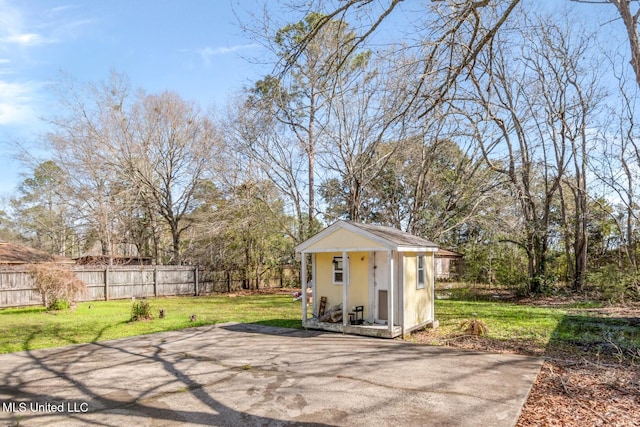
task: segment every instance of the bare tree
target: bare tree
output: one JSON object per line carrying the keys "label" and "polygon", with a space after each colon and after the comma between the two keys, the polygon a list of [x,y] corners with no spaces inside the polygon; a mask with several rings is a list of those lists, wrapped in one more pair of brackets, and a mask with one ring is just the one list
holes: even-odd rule
{"label": "bare tree", "polygon": [[[550,207],[563,175],[563,170],[552,167],[546,159],[547,150],[534,134],[536,124],[534,112],[535,108],[531,101],[531,89],[536,80],[529,73],[527,67],[510,60],[515,56],[528,57],[529,53],[523,45],[514,49],[503,38],[495,41],[492,55],[482,55],[472,75],[472,81],[475,87],[474,95],[481,108],[470,117],[470,123],[476,127],[476,140],[488,165],[496,172],[501,174],[509,181],[514,199],[519,204],[524,224],[524,235],[522,241],[511,240],[523,248],[527,253],[531,292],[541,291],[546,272],[546,265],[549,240]],[[564,160],[560,157],[557,163],[564,164]],[[510,39],[514,39],[514,34],[510,34]],[[554,154],[562,156],[562,151]]]}
{"label": "bare tree", "polygon": [[[395,74],[394,69],[381,62],[369,62],[368,55],[363,55],[350,65],[348,73],[338,74],[329,109],[330,120],[327,124],[320,162],[331,178],[324,183],[334,187],[337,179],[345,189],[343,197],[346,218],[357,221],[365,220],[368,216],[366,205],[371,205],[367,198],[376,178],[386,169],[388,162],[405,147],[403,143],[405,129],[397,112],[403,108],[406,101],[406,88],[402,83],[402,77]],[[327,195],[334,190],[326,187],[322,190]],[[396,142],[392,144],[386,144],[391,140]]]}
{"label": "bare tree", "polygon": [[[226,132],[226,140],[237,154],[235,162],[240,170],[253,171],[252,179],[263,177],[270,180],[277,188],[279,192],[287,201],[288,210],[296,219],[298,226],[292,229],[289,224],[282,224],[281,229],[298,243],[305,239],[308,220],[305,208],[307,201],[305,184],[308,174],[306,154],[296,139],[289,131],[288,125],[277,119],[269,106],[254,99],[247,102],[242,101],[234,105],[223,127]],[[231,178],[227,184],[232,187],[239,181],[234,174],[224,174]]]}
{"label": "bare tree", "polygon": [[[638,212],[640,190],[637,185],[640,180],[639,170],[640,160],[640,150],[638,128],[636,121],[636,113],[639,87],[634,84],[630,86],[624,69],[627,64],[616,64],[614,60],[609,58],[618,84],[616,102],[610,108],[606,121],[601,125],[599,150],[591,164],[591,170],[603,185],[603,193],[617,206],[617,210],[612,210],[605,206],[601,206],[615,223],[620,240],[619,249],[624,255],[627,264],[634,269],[638,269],[638,256],[637,252],[638,242],[637,230],[640,223],[640,216]],[[621,259],[618,266],[623,267],[625,263]]]}
{"label": "bare tree", "polygon": [[328,116],[327,108],[332,96],[336,78],[339,74],[338,64],[342,59],[341,52],[345,51],[344,45],[354,38],[344,23],[336,21],[327,21],[321,30],[316,30],[319,21],[324,20],[324,16],[316,13],[309,13],[301,21],[279,28],[273,36],[278,57],[282,59],[287,58],[292,46],[297,46],[311,31],[315,31],[315,37],[307,43],[298,53],[296,62],[291,64],[287,72],[277,77],[269,76],[257,83],[250,102],[264,106],[271,105],[268,109],[274,113],[274,117],[289,128],[305,155],[307,162],[307,186],[308,222],[303,235],[307,236],[314,231],[316,214],[315,189],[318,142],[321,138]]}
{"label": "bare tree", "polygon": [[[480,113],[471,120],[479,125],[477,140],[489,165],[508,179],[521,210],[526,232],[521,246],[527,251],[532,292],[539,292],[547,274],[546,266],[552,230],[555,226],[552,209],[559,196],[567,262],[571,264],[570,275],[575,288],[580,290],[585,280],[587,256],[588,195],[587,169],[591,139],[588,124],[601,98],[598,92],[597,71],[583,60],[590,43],[588,36],[569,37],[567,30],[571,25],[558,26],[546,17],[531,19],[524,15],[520,31],[514,30],[495,40],[492,56],[484,55],[473,74],[474,94],[481,101],[484,117]],[[566,202],[565,185],[572,195],[572,204]]]}
{"label": "bare tree", "polygon": [[[490,45],[497,32],[505,23],[520,1],[514,0],[503,2],[488,0],[467,0],[458,2],[434,1],[418,6],[420,10],[411,10],[412,21],[404,23],[410,27],[403,29],[411,40],[416,40],[413,44],[403,43],[397,47],[402,51],[412,50],[416,59],[420,79],[413,87],[412,101],[407,108],[417,105],[422,109],[422,115],[426,116],[444,100],[460,78],[472,68],[479,54]],[[328,25],[336,21],[349,22],[361,29],[359,35],[341,41],[334,51],[334,60],[339,68],[346,67],[350,58],[366,46],[386,24],[397,25],[391,18],[402,14],[404,8],[415,7],[398,0],[394,0],[384,5],[366,0],[349,0],[345,2],[326,2],[317,0],[304,7],[325,13],[304,35],[288,46],[286,54],[282,56],[281,67],[283,74],[301,62],[305,51],[317,41]],[[333,68],[325,73],[334,73]],[[435,88],[431,83],[438,82]]]}
{"label": "bare tree", "polygon": [[[314,39],[308,41],[298,53],[297,60],[285,72],[265,77],[249,90],[242,110],[255,118],[242,118],[244,130],[243,140],[246,154],[256,162],[293,203],[294,210],[301,224],[297,238],[303,240],[317,230],[316,182],[319,176],[317,167],[320,157],[334,148],[340,141],[327,142],[330,138],[327,132],[336,112],[331,109],[332,102],[339,97],[346,80],[353,81],[349,75],[360,72],[360,64],[365,64],[369,52],[357,52],[348,60],[349,66],[342,68],[343,54],[353,53],[347,50],[355,36],[346,23],[339,21],[324,22],[325,18],[321,13],[309,12],[301,20],[267,33],[267,41],[280,61],[285,61],[293,49],[313,31],[315,35]],[[322,29],[316,29],[319,21],[324,21]]]}
{"label": "bare tree", "polygon": [[[581,290],[585,282],[587,267],[588,232],[589,218],[589,200],[587,174],[594,137],[590,127],[603,97],[599,84],[599,66],[595,63],[590,63],[585,59],[593,43],[593,35],[566,30],[573,26],[568,23],[564,23],[564,29],[546,19],[537,22],[539,43],[532,39],[531,48],[532,54],[526,61],[535,72],[540,82],[538,89],[542,98],[538,112],[543,112],[540,121],[545,126],[537,126],[540,137],[551,142],[555,155],[556,164],[559,171],[564,171],[563,184],[558,187],[565,240],[565,252],[569,269],[569,273],[574,289]],[[572,198],[571,209],[568,209],[564,187],[569,189]]]}
{"label": "bare tree", "polygon": [[638,5],[635,11],[632,10],[634,1],[630,0],[571,0],[579,3],[604,4],[613,4],[616,8],[618,14],[622,21],[626,31],[631,55],[630,63],[635,73],[637,86],[640,86],[640,38],[638,32],[638,20],[640,17],[640,5]]}
{"label": "bare tree", "polygon": [[[46,137],[55,161],[66,174],[70,198],[66,201],[79,215],[75,222],[84,227],[88,238],[95,229],[102,246],[103,255],[111,255],[119,243],[135,241],[140,248],[142,235],[153,239],[154,255],[158,256],[161,237],[160,221],[171,236],[169,261],[175,263],[181,263],[180,240],[182,234],[189,225],[185,218],[192,208],[194,188],[199,180],[205,178],[219,138],[209,119],[192,103],[186,102],[174,93],[151,95],[140,92],[133,95],[125,78],[113,72],[109,80],[101,84],[79,85],[71,79],[59,87],[60,99],[65,114],[50,120],[55,129]],[[131,234],[136,228],[138,236],[134,239]]]}
{"label": "bare tree", "polygon": [[121,160],[125,175],[135,187],[145,204],[159,214],[169,228],[172,244],[171,263],[181,264],[181,235],[190,225],[185,219],[187,214],[193,209],[194,194],[199,182],[208,177],[209,166],[220,143],[219,137],[210,120],[199,111],[194,104],[183,100],[177,94],[170,92],[165,92],[158,95],[140,95],[130,114],[128,138],[122,140],[118,148],[118,156]]}
{"label": "bare tree", "polygon": [[84,236],[85,245],[90,245],[94,233],[101,244],[102,254],[111,255],[121,239],[117,234],[116,226],[119,212],[124,210],[124,204],[131,202],[129,187],[118,184],[122,181],[122,174],[116,164],[117,158],[112,141],[122,138],[120,120],[129,92],[128,82],[122,76],[112,73],[108,81],[101,84],[89,84],[83,85],[66,76],[55,86],[61,106],[61,114],[49,120],[54,129],[46,135],[45,141],[52,153],[52,159],[60,168],[66,177],[65,200],[73,216],[72,220],[77,233]]}

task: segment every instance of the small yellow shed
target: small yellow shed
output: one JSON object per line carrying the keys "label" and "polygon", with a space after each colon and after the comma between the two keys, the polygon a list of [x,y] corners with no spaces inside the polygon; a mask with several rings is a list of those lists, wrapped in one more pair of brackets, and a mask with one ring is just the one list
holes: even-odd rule
{"label": "small yellow shed", "polygon": [[302,304],[302,323],[305,328],[390,338],[404,335],[413,330],[430,325],[437,325],[434,314],[435,280],[434,256],[439,247],[434,243],[394,228],[346,221],[338,221],[296,247],[296,252],[301,254],[303,272],[309,271],[308,265],[310,261],[310,280],[303,280],[303,296],[311,289],[311,305]]}

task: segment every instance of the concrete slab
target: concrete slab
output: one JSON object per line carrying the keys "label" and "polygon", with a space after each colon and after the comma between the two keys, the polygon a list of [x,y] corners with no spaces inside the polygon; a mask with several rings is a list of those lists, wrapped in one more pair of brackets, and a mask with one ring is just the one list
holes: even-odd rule
{"label": "concrete slab", "polygon": [[193,425],[328,426],[513,426],[542,363],[541,359],[504,354],[492,354],[412,344],[400,341],[244,324],[225,324],[61,348],[0,355],[0,424],[25,426],[122,425],[147,426]]}

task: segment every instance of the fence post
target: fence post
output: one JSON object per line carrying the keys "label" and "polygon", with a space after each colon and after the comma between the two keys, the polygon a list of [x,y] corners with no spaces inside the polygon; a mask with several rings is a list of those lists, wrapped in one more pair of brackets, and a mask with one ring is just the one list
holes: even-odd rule
{"label": "fence post", "polygon": [[157,265],[154,265],[153,274],[153,285],[154,297],[158,297],[158,282]]}
{"label": "fence post", "polygon": [[107,266],[105,267],[104,276],[104,295],[105,301],[109,301],[109,267]]}
{"label": "fence post", "polygon": [[198,296],[198,268],[197,264],[194,268],[194,295],[197,296]]}
{"label": "fence post", "polygon": [[230,293],[230,282],[231,282],[230,278],[230,274],[229,270],[226,270],[227,288],[227,292]]}

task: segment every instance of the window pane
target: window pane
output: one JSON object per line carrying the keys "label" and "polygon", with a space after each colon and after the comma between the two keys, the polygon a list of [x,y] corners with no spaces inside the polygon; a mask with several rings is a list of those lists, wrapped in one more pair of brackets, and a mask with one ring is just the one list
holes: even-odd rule
{"label": "window pane", "polygon": [[426,284],[425,275],[425,266],[426,260],[424,255],[419,255],[417,258],[417,288],[420,289],[425,288],[425,282]]}
{"label": "window pane", "polygon": [[334,257],[333,260],[333,280],[334,284],[342,284],[343,282],[343,262],[342,257]]}

